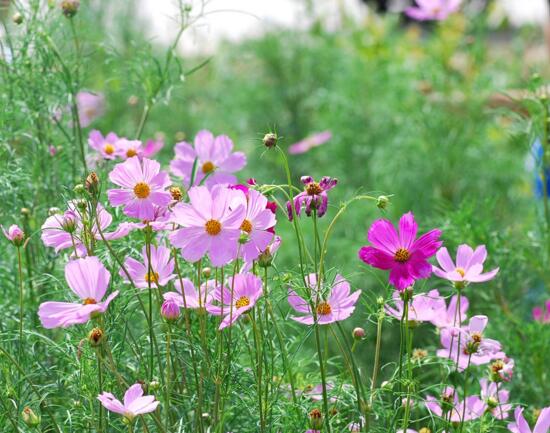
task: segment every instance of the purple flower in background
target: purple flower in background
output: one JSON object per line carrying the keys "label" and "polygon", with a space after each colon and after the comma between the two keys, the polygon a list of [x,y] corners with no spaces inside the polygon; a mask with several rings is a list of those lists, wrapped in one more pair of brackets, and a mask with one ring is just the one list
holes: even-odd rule
{"label": "purple flower in background", "polygon": [[246,164],[246,155],[242,152],[233,152],[233,143],[231,139],[225,135],[214,137],[210,131],[202,130],[196,134],[193,146],[186,142],[177,143],[175,149],[175,156],[170,165],[172,173],[176,176],[183,178],[184,183],[189,183],[193,177],[193,168],[195,167],[194,179],[193,184],[188,186],[200,185],[204,181],[207,186],[211,187],[217,184],[233,184],[237,183],[237,179],[233,174],[243,168]]}
{"label": "purple flower in background", "polygon": [[104,302],[102,300],[106,293],[110,278],[109,272],[96,256],[91,256],[71,261],[65,266],[65,278],[72,291],[81,299],[81,303],[63,302],[45,302],[40,305],[38,312],[42,325],[47,328],[67,327],[71,325],[87,323],[93,314],[105,313],[110,302],[118,295],[118,291],[111,293]]}
{"label": "purple flower in background", "polygon": [[142,156],[146,158],[151,158],[159,152],[164,146],[164,141],[161,139],[149,139],[151,140],[147,140],[146,144],[142,147]]}
{"label": "purple flower in background", "polygon": [[[335,279],[328,292],[324,297],[318,293],[317,282],[315,274],[310,274],[308,278],[309,288],[315,299],[311,301],[316,308],[317,324],[329,324],[338,321],[344,320],[351,316],[355,309],[355,305],[361,293],[359,289],[350,295],[350,283],[338,274]],[[295,311],[302,314],[301,316],[291,316],[292,319],[300,323],[308,325],[312,325],[315,321],[310,304],[293,290],[289,290],[288,302]]]}
{"label": "purple flower in background", "polygon": [[493,279],[500,269],[496,268],[486,273],[483,273],[483,263],[485,262],[487,255],[486,249],[484,245],[479,246],[474,250],[466,244],[462,244],[458,248],[457,252],[456,265],[451,258],[446,247],[444,247],[438,250],[436,256],[438,262],[442,269],[433,265],[433,271],[435,275],[453,282],[467,284],[471,282],[484,282]]}
{"label": "purple flower in background", "polygon": [[435,229],[430,231],[416,239],[418,227],[411,211],[400,218],[399,225],[399,231],[396,231],[393,225],[389,220],[383,219],[376,220],[368,230],[368,239],[372,246],[364,246],[359,251],[359,258],[366,263],[374,267],[384,270],[390,270],[389,282],[399,290],[403,290],[413,285],[416,280],[430,277],[432,270],[432,266],[427,259],[434,255],[442,243],[439,239],[442,231]]}
{"label": "purple flower in background", "polygon": [[[304,390],[303,395],[304,396],[315,402],[321,402],[323,399],[323,387],[321,383],[312,387],[310,386]],[[326,383],[326,388],[327,394],[329,394],[329,398],[328,399],[331,404],[337,402],[337,398],[330,395],[334,390],[336,386],[332,383]]]}
{"label": "purple flower in background", "polygon": [[160,170],[160,164],[156,161],[144,158],[142,162],[138,157],[131,157],[123,163],[116,164],[114,168],[109,174],[109,178],[111,182],[122,187],[121,189],[114,189],[108,190],[107,195],[112,206],[119,206],[124,205],[124,213],[128,216],[145,220],[152,220],[155,216],[155,206],[165,207],[169,205],[171,201],[171,197],[170,193],[164,190],[172,183],[167,173]]}
{"label": "purple flower in background", "polygon": [[[337,185],[337,179],[324,176],[320,182],[316,182],[311,176],[302,176],[301,181],[305,186],[305,190],[294,197],[294,208],[297,216],[301,215],[302,209],[305,205],[305,212],[307,216],[311,216],[312,212],[315,211],[318,217],[322,217],[326,213],[328,205],[328,198],[327,191],[333,188]],[[292,207],[290,202],[287,202],[288,219],[292,221],[293,217]]]}
{"label": "purple flower in background", "polygon": [[305,153],[314,148],[320,146],[328,141],[332,138],[332,132],[327,130],[322,132],[311,135],[298,142],[293,144],[289,146],[288,150],[289,154],[300,154]]}
{"label": "purple flower in background", "polygon": [[17,225],[13,224],[7,229],[9,230],[5,230],[3,226],[1,226],[4,236],[11,242],[16,246],[20,246],[22,245],[25,238],[25,234],[23,230]]}
{"label": "purple flower in background", "polygon": [[99,130],[92,130],[89,135],[88,142],[89,146],[98,152],[105,159],[109,159],[111,160],[116,158],[118,151],[117,143],[119,140],[118,136],[112,132],[109,133],[104,137]]}
{"label": "purple flower in background", "polygon": [[550,323],[550,299],[546,301],[545,306],[545,310],[544,312],[543,308],[538,306],[533,308],[532,312],[532,316],[534,320],[542,323]]}
{"label": "purple flower in background", "polygon": [[461,0],[415,0],[417,5],[418,6],[408,7],[405,11],[406,15],[413,19],[420,21],[433,20],[438,21],[442,21],[448,18],[448,16],[457,11],[461,3]]}
{"label": "purple flower in background", "polygon": [[155,411],[160,402],[155,400],[155,396],[151,395],[143,396],[143,389],[141,383],[136,383],[127,390],[124,396],[123,403],[114,397],[114,395],[108,392],[104,392],[97,397],[103,406],[108,410],[112,412],[117,413],[123,416],[131,422],[136,416],[141,415]]}
{"label": "purple flower in background", "polygon": [[466,397],[465,401],[459,401],[458,392],[452,387],[448,386],[443,391],[440,402],[436,397],[428,395],[426,398],[425,405],[428,410],[436,416],[441,417],[450,410],[450,421],[454,423],[458,423],[465,421],[473,420],[479,418],[484,414],[486,406],[484,402],[477,396],[472,396]]}
{"label": "purple flower in background", "polygon": [[[445,305],[445,301],[439,294],[438,290],[432,290],[429,292],[424,294],[414,295],[409,306],[408,315],[408,321],[422,322],[431,321],[441,312]],[[398,291],[394,291],[393,296],[393,301],[395,308],[388,305],[385,306],[386,313],[398,319],[403,318],[404,306],[404,302],[402,296],[401,296],[403,292]]]}
{"label": "purple flower in background", "polygon": [[460,296],[460,310],[458,310],[458,296],[454,295],[450,301],[448,307],[444,304],[441,306],[441,310],[430,320],[432,324],[439,328],[442,328],[460,326],[467,318],[467,311],[469,307],[469,300],[463,295]]}
{"label": "purple flower in background", "polygon": [[[145,289],[149,287],[161,287],[167,285],[169,281],[175,278],[175,274],[173,274],[174,267],[174,263],[170,255],[170,249],[162,246],[156,247],[151,244],[150,251],[150,265],[151,269],[149,272],[149,262],[145,245],[142,250],[142,257],[143,261],[141,262],[132,258],[127,258],[124,264],[136,288]],[[125,282],[129,282],[126,273],[121,269],[119,273]]]}
{"label": "purple flower in background", "polygon": [[132,158],[136,156],[141,159],[144,155],[143,154],[142,142],[138,140],[129,140],[126,138],[120,138],[116,143],[116,155],[122,159],[126,160]]}
{"label": "purple flower in background", "polygon": [[94,93],[83,91],[77,93],[76,98],[76,102],[80,123],[82,127],[88,127],[94,120],[103,115],[105,108],[105,97],[100,93]]}
{"label": "purple flower in background", "polygon": [[550,407],[547,407],[541,410],[533,430],[531,430],[528,424],[523,415],[523,408],[517,407],[514,412],[515,422],[508,424],[508,430],[514,433],[548,433],[550,426]]}
{"label": "purple flower in background", "polygon": [[512,405],[508,403],[509,397],[509,391],[501,389],[499,390],[496,383],[487,381],[487,379],[483,378],[479,380],[481,391],[481,399],[486,403],[486,410],[490,412],[496,419],[505,419],[509,416],[508,412],[512,409]]}
{"label": "purple flower in background", "polygon": [[188,278],[182,278],[181,283],[179,279],[174,280],[174,285],[176,289],[176,292],[169,292],[162,294],[165,300],[169,299],[173,301],[181,308],[187,308],[192,309],[205,308],[206,305],[212,302],[212,293],[217,286],[215,280],[210,280],[200,285],[200,291],[196,289],[196,288],[192,281]]}

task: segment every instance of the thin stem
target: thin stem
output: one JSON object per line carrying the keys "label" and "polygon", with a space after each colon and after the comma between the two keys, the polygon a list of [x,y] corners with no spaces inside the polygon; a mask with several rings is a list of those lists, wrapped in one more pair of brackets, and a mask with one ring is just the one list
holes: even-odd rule
{"label": "thin stem", "polygon": [[[18,356],[18,360],[20,364],[22,364],[23,352],[23,336],[24,302],[24,287],[23,282],[22,265],[21,248],[19,245],[17,248],[18,266],[19,292],[19,333]],[[19,380],[18,391],[18,404],[21,405],[21,385]]]}

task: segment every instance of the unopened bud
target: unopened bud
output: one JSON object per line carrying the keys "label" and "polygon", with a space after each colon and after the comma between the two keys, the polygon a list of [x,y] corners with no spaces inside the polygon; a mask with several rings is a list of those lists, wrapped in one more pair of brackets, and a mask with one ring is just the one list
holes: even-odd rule
{"label": "unopened bud", "polygon": [[264,146],[268,148],[272,148],[276,146],[278,141],[278,136],[274,133],[266,133],[263,138],[263,142]]}
{"label": "unopened bud", "polygon": [[26,406],[21,413],[23,421],[27,426],[32,427],[37,427],[40,423],[40,417],[34,413],[34,412],[30,407]]}
{"label": "unopened bud", "polygon": [[355,340],[360,340],[364,338],[366,334],[364,329],[360,327],[353,328],[352,335]]}
{"label": "unopened bud", "polygon": [[21,13],[17,12],[12,17],[12,21],[16,24],[18,25],[22,23],[23,21],[23,16]]}
{"label": "unopened bud", "polygon": [[82,184],[78,184],[74,186],[73,190],[76,194],[83,195],[85,192],[86,191],[84,185]]}
{"label": "unopened bud", "polygon": [[131,95],[128,99],[128,105],[132,106],[136,106],[139,102],[139,98],[137,96],[133,95]]}
{"label": "unopened bud", "polygon": [[6,230],[2,227],[5,236],[14,246],[19,247],[24,243],[25,238],[25,234],[23,230],[17,225],[13,224]]}
{"label": "unopened bud", "polygon": [[67,232],[69,233],[73,233],[76,229],[76,224],[77,218],[75,212],[74,212],[70,210],[64,213],[63,216],[61,223],[61,227]]}
{"label": "unopened bud", "polygon": [[97,174],[98,173],[92,172],[87,176],[85,183],[85,187],[88,192],[93,196],[97,195],[99,192],[99,178]]}
{"label": "unopened bud", "polygon": [[104,336],[104,332],[101,328],[97,327],[91,330],[88,335],[88,340],[89,344],[93,347],[97,347],[98,346],[102,343]]}
{"label": "unopened bud", "polygon": [[418,432],[419,433],[431,433],[431,430],[429,428],[425,427],[421,428]]}
{"label": "unopened bud", "polygon": [[61,210],[59,208],[55,207],[50,207],[48,211],[48,215],[51,216],[59,214],[61,214]]}
{"label": "unopened bud", "polygon": [[29,208],[23,207],[20,211],[21,215],[26,217],[31,215],[31,210]]}
{"label": "unopened bud", "polygon": [[180,309],[176,302],[174,300],[170,299],[166,299],[163,303],[161,307],[161,315],[168,321],[172,321],[177,320],[177,319],[180,315]]}
{"label": "unopened bud", "polygon": [[386,209],[390,202],[390,198],[384,195],[380,195],[377,199],[377,207],[380,209]]}
{"label": "unopened bud", "polygon": [[80,1],[78,0],[63,0],[61,3],[61,8],[64,15],[68,18],[72,18],[78,11],[80,5]]}
{"label": "unopened bud", "polygon": [[321,429],[323,425],[323,416],[320,410],[318,409],[313,409],[309,414],[310,426],[312,429],[317,430]]}
{"label": "unopened bud", "polygon": [[208,279],[209,278],[210,278],[212,272],[210,267],[204,267],[202,270],[202,276]]}
{"label": "unopened bud", "polygon": [[160,388],[160,384],[159,381],[155,380],[153,380],[149,382],[148,389],[147,391],[149,392],[153,392],[159,389]]}
{"label": "unopened bud", "polygon": [[180,187],[176,186],[171,186],[169,189],[169,191],[171,195],[173,200],[177,201],[181,201],[183,197],[182,191],[181,191]]}

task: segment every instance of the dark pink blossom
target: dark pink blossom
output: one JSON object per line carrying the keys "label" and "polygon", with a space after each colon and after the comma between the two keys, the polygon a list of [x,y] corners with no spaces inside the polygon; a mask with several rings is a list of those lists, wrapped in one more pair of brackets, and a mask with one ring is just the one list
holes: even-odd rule
{"label": "dark pink blossom", "polygon": [[[324,176],[320,182],[316,182],[311,176],[302,176],[301,180],[304,185],[305,190],[294,197],[294,209],[297,216],[301,215],[302,210],[305,206],[305,212],[307,216],[311,216],[312,212],[315,211],[317,216],[321,217],[326,213],[328,206],[328,198],[327,191],[333,188],[337,185],[337,179]],[[292,220],[293,216],[292,207],[290,202],[287,202],[287,211],[289,220]]]}

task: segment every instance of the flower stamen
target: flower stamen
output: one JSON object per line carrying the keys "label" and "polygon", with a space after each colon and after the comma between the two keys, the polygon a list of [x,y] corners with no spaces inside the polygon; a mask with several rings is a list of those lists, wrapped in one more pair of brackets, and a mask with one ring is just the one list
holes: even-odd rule
{"label": "flower stamen", "polygon": [[403,248],[399,248],[395,253],[394,257],[395,261],[402,263],[408,261],[410,257],[410,253],[407,249]]}
{"label": "flower stamen", "polygon": [[150,194],[150,188],[148,184],[143,182],[140,182],[135,185],[133,190],[136,197],[140,199],[144,199],[148,197]]}
{"label": "flower stamen", "polygon": [[112,144],[108,143],[106,143],[104,147],[104,152],[108,155],[112,155],[114,153],[115,149],[115,148]]}
{"label": "flower stamen", "polygon": [[247,219],[245,219],[242,223],[240,228],[244,231],[249,234],[252,232],[253,227],[251,222]]}
{"label": "flower stamen", "polygon": [[157,272],[149,271],[144,277],[145,281],[149,283],[153,283],[158,284],[159,279],[159,275]]}
{"label": "flower stamen", "polygon": [[202,170],[204,174],[208,174],[215,170],[215,165],[210,161],[206,161],[202,166]]}
{"label": "flower stamen", "polygon": [[212,236],[214,236],[218,235],[221,231],[222,230],[222,226],[220,222],[216,220],[212,219],[207,221],[205,225],[205,229],[208,234]]}
{"label": "flower stamen", "polygon": [[317,309],[317,313],[322,316],[323,316],[331,314],[332,310],[332,309],[329,303],[326,302],[322,302],[318,304]]}
{"label": "flower stamen", "polygon": [[245,307],[250,305],[250,299],[246,296],[242,296],[236,301],[235,306],[236,304],[237,309]]}
{"label": "flower stamen", "polygon": [[88,305],[97,304],[97,301],[95,299],[91,298],[85,298],[83,301],[83,305]]}
{"label": "flower stamen", "polygon": [[318,182],[311,182],[307,184],[305,189],[308,195],[312,196],[320,194],[323,190]]}

